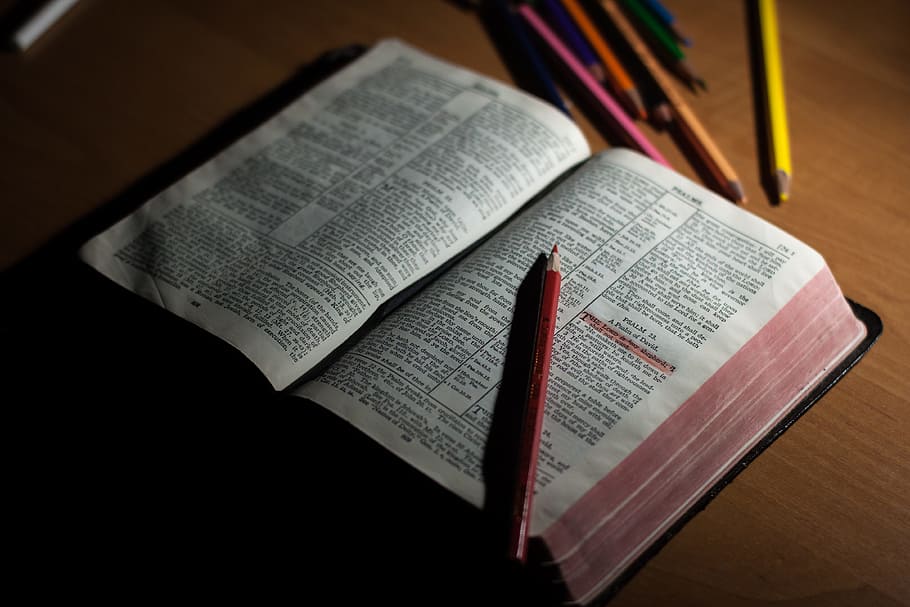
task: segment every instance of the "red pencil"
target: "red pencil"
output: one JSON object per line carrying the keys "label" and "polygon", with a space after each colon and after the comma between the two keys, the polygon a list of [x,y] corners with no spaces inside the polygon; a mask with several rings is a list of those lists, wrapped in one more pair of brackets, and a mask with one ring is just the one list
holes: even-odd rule
{"label": "red pencil", "polygon": [[548,261],[535,340],[535,347],[528,399],[522,422],[522,429],[519,439],[517,482],[513,501],[512,522],[509,545],[510,557],[522,562],[526,562],[531,509],[534,490],[540,437],[558,306],[561,279],[559,249],[555,244]]}

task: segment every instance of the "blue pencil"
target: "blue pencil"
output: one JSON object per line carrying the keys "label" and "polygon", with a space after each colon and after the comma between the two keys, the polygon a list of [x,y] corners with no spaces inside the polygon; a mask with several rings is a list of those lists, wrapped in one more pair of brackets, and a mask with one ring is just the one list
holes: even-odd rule
{"label": "blue pencil", "polygon": [[509,66],[520,73],[512,76],[521,76],[524,81],[519,83],[523,88],[554,105],[571,118],[569,110],[554,83],[553,79],[542,58],[538,53],[530,38],[523,22],[511,9],[505,0],[492,0],[486,3],[488,10],[485,14],[494,20],[499,34],[509,37],[514,52],[520,53],[522,58],[514,60],[522,62],[521,66]]}

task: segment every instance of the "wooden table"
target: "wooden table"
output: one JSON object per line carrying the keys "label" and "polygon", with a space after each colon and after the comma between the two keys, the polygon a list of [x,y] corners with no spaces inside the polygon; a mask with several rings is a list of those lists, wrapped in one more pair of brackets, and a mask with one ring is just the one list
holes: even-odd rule
{"label": "wooden table", "polygon": [[[748,209],[806,241],[824,255],[847,296],[879,312],[885,333],[859,366],[701,512],[616,597],[612,605],[756,605],[777,602],[812,605],[910,605],[910,185],[910,4],[901,0],[840,1],[782,0],[779,9],[794,166],[791,202],[772,207],[759,182],[766,167],[758,150],[744,2],[676,0],[668,2],[695,43],[689,57],[710,85],[708,94],[684,94],[738,171],[750,200]],[[83,0],[26,53],[0,54],[0,199],[0,268],[9,269],[62,233],[65,247],[88,235],[66,229],[291,75],[300,66],[327,48],[395,36],[451,61],[508,81],[510,76],[474,14],[450,1],[222,2],[211,0]],[[680,172],[696,175],[667,135],[646,130]],[[604,137],[578,116],[594,149],[603,148]]]}

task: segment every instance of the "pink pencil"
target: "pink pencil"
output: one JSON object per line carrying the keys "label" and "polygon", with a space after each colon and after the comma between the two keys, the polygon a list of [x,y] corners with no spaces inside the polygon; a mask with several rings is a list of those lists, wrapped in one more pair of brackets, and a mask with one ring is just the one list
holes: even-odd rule
{"label": "pink pencil", "polygon": [[554,33],[539,16],[531,6],[524,4],[517,8],[528,23],[567,67],[584,85],[590,92],[603,106],[619,128],[639,150],[654,160],[668,167],[672,168],[668,162],[638,129],[608,92],[595,80],[587,70],[572,54]]}

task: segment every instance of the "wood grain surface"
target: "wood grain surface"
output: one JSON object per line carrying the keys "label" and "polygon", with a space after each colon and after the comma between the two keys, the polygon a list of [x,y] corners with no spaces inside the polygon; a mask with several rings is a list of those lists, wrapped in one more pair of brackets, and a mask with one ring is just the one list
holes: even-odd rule
{"label": "wood grain surface", "polygon": [[[910,116],[910,3],[900,0],[780,0],[779,14],[794,171],[790,202],[773,207],[761,183],[767,168],[757,127],[747,3],[727,0],[666,0],[695,46],[687,51],[692,64],[708,82],[709,92],[684,95],[738,172],[750,201],[746,208],[805,241],[825,256],[846,295],[879,313],[885,334],[856,368],[686,526],[615,598],[610,605],[910,605]],[[449,61],[506,81],[511,77],[475,14],[453,2],[393,0],[348,1],[83,0],[26,53],[0,53],[0,269],[12,268],[141,177],[197,141],[227,117],[288,79],[299,67],[328,48],[395,36]],[[697,176],[668,135],[647,128],[648,135],[680,172]],[[603,136],[578,114],[594,150],[607,146]],[[0,1],[0,15],[14,4]]]}

